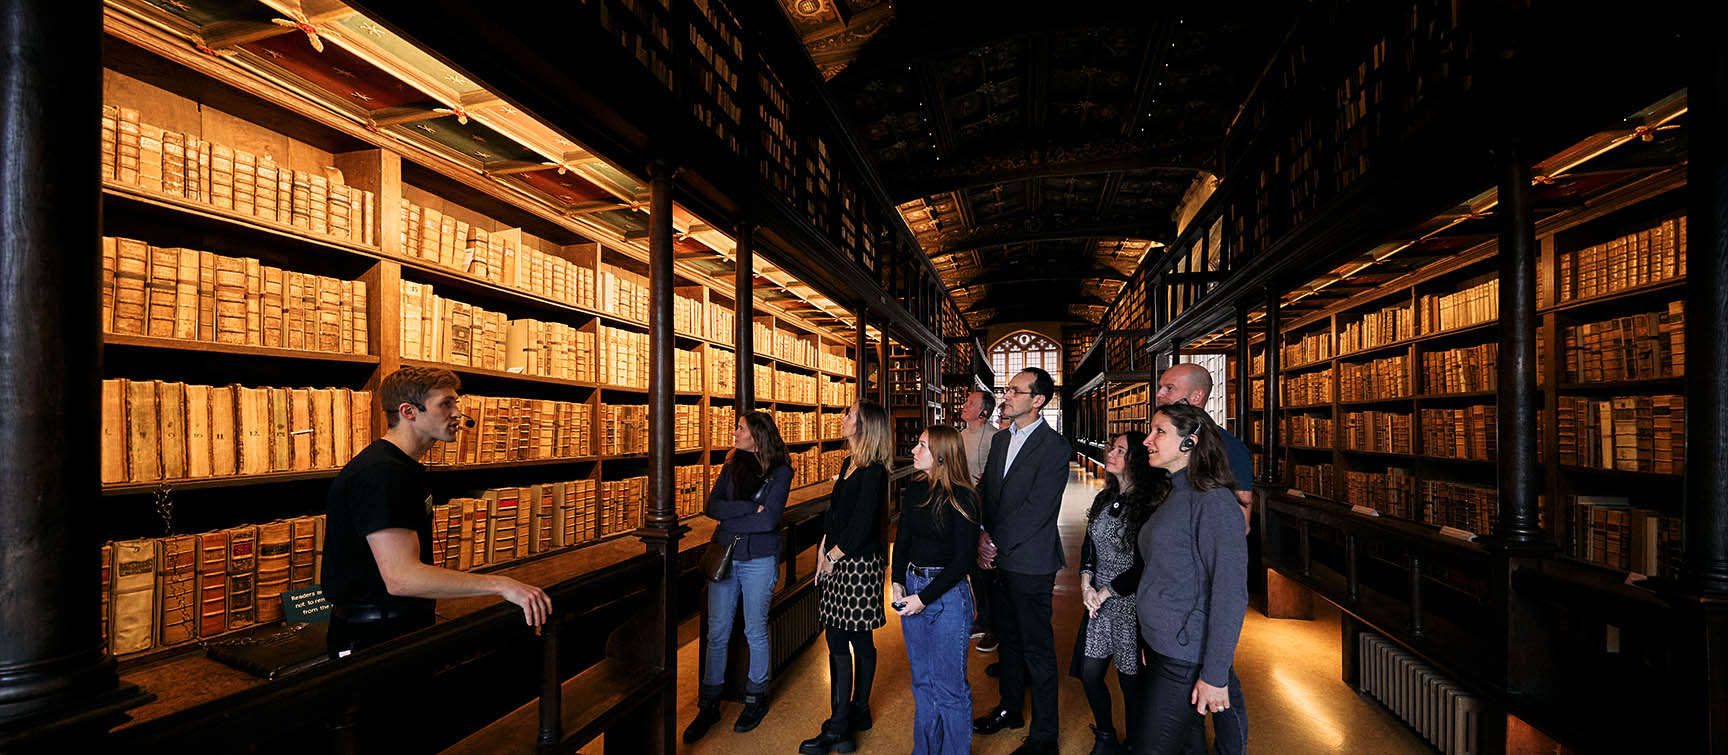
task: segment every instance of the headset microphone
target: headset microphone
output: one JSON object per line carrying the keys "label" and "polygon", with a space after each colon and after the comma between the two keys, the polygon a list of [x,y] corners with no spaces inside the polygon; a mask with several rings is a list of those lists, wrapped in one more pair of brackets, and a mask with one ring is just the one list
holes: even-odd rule
{"label": "headset microphone", "polygon": [[476,425],[476,421],[471,417],[465,414],[458,414],[457,417],[461,419],[464,427],[470,429],[474,428]]}
{"label": "headset microphone", "polygon": [[1195,444],[1194,438],[1184,438],[1179,445],[1179,451],[1185,453],[1191,451]]}

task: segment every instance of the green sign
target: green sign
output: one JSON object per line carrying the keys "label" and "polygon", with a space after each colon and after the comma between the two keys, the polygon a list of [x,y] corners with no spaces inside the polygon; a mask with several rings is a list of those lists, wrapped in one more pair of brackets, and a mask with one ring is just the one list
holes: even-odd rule
{"label": "green sign", "polygon": [[292,624],[324,622],[329,621],[331,606],[324,597],[320,585],[315,584],[300,589],[284,591],[281,596],[285,623]]}

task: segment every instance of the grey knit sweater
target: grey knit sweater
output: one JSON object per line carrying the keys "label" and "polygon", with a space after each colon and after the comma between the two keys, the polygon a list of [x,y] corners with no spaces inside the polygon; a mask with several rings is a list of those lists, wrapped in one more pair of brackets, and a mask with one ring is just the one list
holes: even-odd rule
{"label": "grey knit sweater", "polygon": [[1247,604],[1247,547],[1240,507],[1229,490],[1219,488],[1201,492],[1193,488],[1185,468],[1171,476],[1172,489],[1139,533],[1138,546],[1146,562],[1136,595],[1141,632],[1151,649],[1172,659],[1201,664],[1200,678],[1217,688],[1226,686]]}

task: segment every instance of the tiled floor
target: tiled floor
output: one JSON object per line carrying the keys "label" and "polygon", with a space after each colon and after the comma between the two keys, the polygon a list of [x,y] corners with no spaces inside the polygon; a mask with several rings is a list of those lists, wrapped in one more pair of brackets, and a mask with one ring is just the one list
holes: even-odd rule
{"label": "tiled floor", "polygon": [[[1433,751],[1411,731],[1378,706],[1356,694],[1340,680],[1338,615],[1325,601],[1316,601],[1318,617],[1315,621],[1270,620],[1250,608],[1235,659],[1250,714],[1250,751],[1256,753],[1427,753]],[[825,649],[819,639],[786,670],[775,685],[772,710],[762,726],[749,734],[733,734],[730,726],[740,707],[734,703],[723,704],[723,721],[695,745],[679,745],[680,753],[795,753],[801,740],[814,735],[827,715],[828,679]],[[897,618],[891,611],[888,625],[874,634],[880,660],[872,702],[876,726],[857,739],[860,752],[909,753],[913,704],[904,649]],[[1085,753],[1091,749],[1090,716],[1078,681],[1063,675],[1060,696],[1062,753]],[[1072,566],[1058,576],[1055,601],[1058,669],[1067,669],[1080,609],[1076,570]],[[1098,487],[1081,481],[1068,486],[1060,525],[1070,565],[1077,563],[1084,513]],[[679,656],[679,730],[694,716],[698,642],[684,644]],[[983,670],[996,656],[972,652],[969,666],[976,713],[982,714],[998,700],[996,683]],[[1018,746],[1025,728],[974,739],[975,753],[1007,753]]]}

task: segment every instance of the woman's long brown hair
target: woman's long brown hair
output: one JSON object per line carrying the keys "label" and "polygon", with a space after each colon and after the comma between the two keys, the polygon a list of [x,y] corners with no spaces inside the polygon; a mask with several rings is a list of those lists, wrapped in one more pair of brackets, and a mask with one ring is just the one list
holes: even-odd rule
{"label": "woman's long brown hair", "polygon": [[956,491],[964,490],[970,493],[969,500],[975,503],[979,495],[971,481],[963,439],[958,431],[946,425],[932,425],[924,431],[932,465],[929,471],[920,471],[920,478],[930,483],[931,493],[925,505],[938,499],[938,494],[968,522],[977,524],[979,520],[978,512],[969,510],[961,503]]}
{"label": "woman's long brown hair", "polygon": [[1162,414],[1168,418],[1181,437],[1196,436],[1196,443],[1189,452],[1188,475],[1190,484],[1199,491],[1221,488],[1228,491],[1233,489],[1234,478],[1222,438],[1209,416],[1200,408],[1186,404],[1167,404],[1157,408],[1154,414]]}

